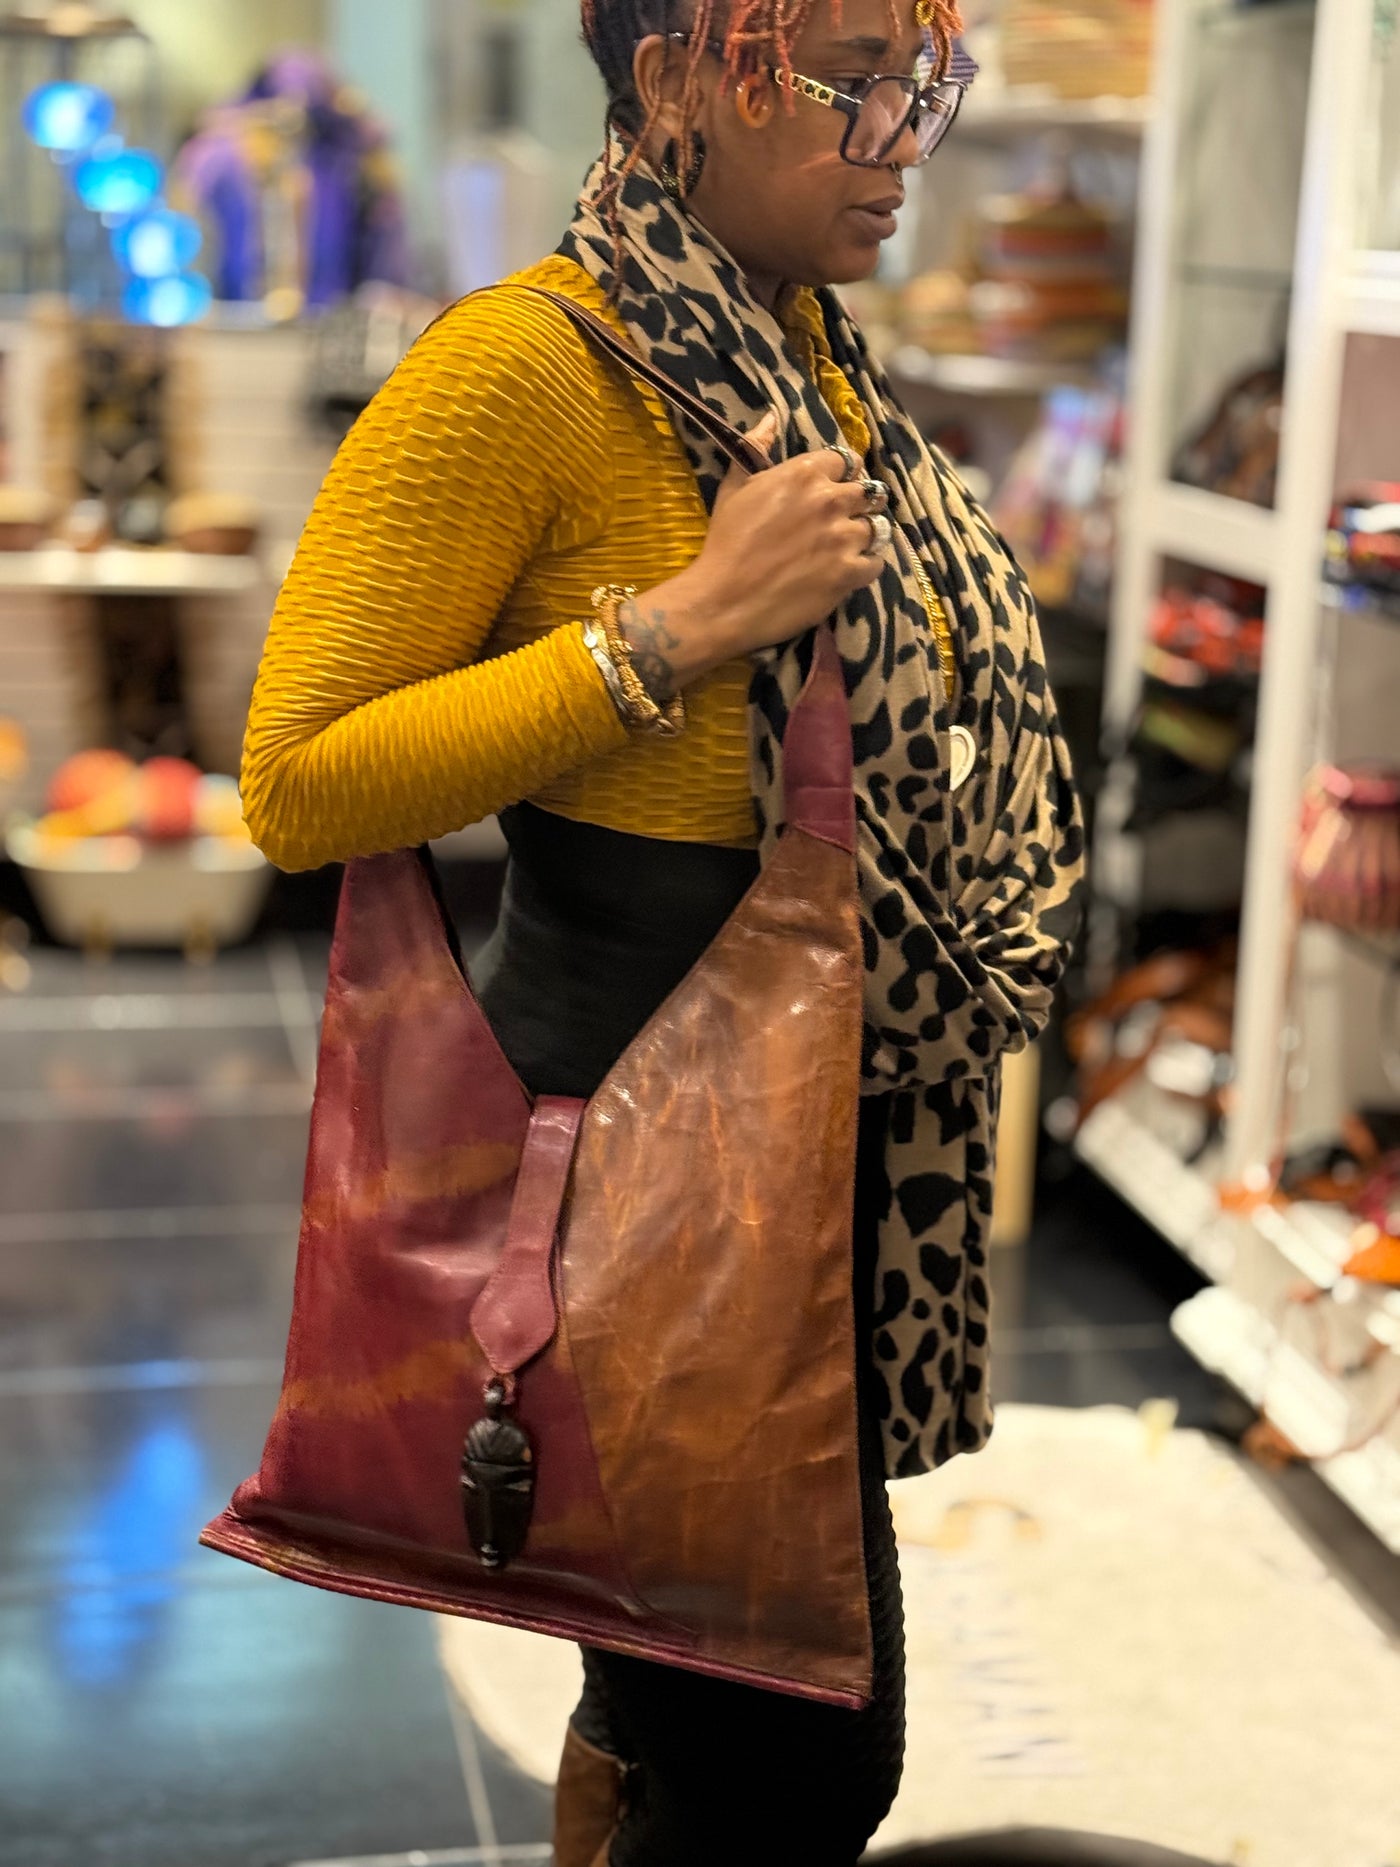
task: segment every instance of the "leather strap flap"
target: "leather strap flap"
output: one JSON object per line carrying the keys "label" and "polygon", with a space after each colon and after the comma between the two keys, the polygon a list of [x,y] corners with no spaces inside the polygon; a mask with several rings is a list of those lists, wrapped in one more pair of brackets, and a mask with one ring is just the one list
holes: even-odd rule
{"label": "leather strap flap", "polygon": [[471,1310],[471,1329],[494,1374],[513,1376],[549,1344],[558,1326],[553,1260],[562,1206],[587,1104],[582,1099],[540,1096],[532,1114],[516,1180],[505,1243],[500,1259]]}

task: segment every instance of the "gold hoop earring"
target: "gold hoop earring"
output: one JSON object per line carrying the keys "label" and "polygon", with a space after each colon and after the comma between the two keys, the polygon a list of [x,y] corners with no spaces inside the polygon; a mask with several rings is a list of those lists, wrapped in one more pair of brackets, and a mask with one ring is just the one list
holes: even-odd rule
{"label": "gold hoop earring", "polygon": [[736,101],[750,126],[754,128],[761,127],[768,119],[770,113],[769,100],[765,97],[761,105],[756,107],[754,101],[754,90],[766,82],[758,76],[751,76],[741,81],[736,90]]}

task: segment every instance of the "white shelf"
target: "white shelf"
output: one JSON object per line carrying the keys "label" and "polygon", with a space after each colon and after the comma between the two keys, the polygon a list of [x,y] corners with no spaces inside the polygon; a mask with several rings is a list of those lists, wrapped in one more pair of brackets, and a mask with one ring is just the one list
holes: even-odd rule
{"label": "white shelf", "polygon": [[1359,254],[1357,264],[1348,281],[1343,308],[1345,328],[1352,333],[1400,337],[1400,253],[1371,252]]}
{"label": "white shelf", "polygon": [[1368,1332],[1379,1342],[1395,1350],[1400,1344],[1400,1292],[1345,1279],[1343,1267],[1352,1254],[1354,1235],[1359,1222],[1343,1208],[1315,1202],[1297,1202],[1286,1207],[1262,1206],[1247,1221],[1295,1271],[1322,1291],[1331,1291],[1344,1281],[1354,1300],[1363,1306]]}
{"label": "white shelf", "polygon": [[[1253,1406],[1262,1406],[1276,1347],[1276,1334],[1266,1318],[1228,1290],[1214,1288],[1199,1293],[1177,1309],[1172,1318],[1173,1333],[1199,1362],[1229,1382]],[[1400,1448],[1383,1432],[1358,1450],[1311,1461],[1311,1467],[1389,1549],[1400,1555]],[[1309,1385],[1332,1385],[1320,1370],[1309,1368]],[[1292,1420],[1275,1422],[1291,1437],[1297,1428]],[[1299,1407],[1307,1405],[1305,1388],[1297,1394]],[[1345,1410],[1346,1401],[1338,1394],[1336,1405]]]}
{"label": "white shelf", "polygon": [[1349,1253],[1348,1240],[1357,1222],[1341,1209],[1313,1203],[1300,1203],[1286,1208],[1264,1205],[1251,1215],[1249,1222],[1284,1257],[1289,1264],[1319,1290],[1331,1290],[1342,1275],[1342,1266]]}
{"label": "white shelf", "polygon": [[1267,586],[1272,578],[1278,529],[1274,511],[1192,487],[1170,484],[1154,486],[1143,500],[1142,509],[1151,547],[1163,554]]}
{"label": "white shelf", "polygon": [[1075,1139],[1076,1151],[1116,1192],[1214,1283],[1228,1277],[1233,1260],[1233,1243],[1227,1227],[1221,1224],[1215,1187],[1202,1173],[1183,1163],[1145,1122],[1117,1097],[1100,1104],[1085,1121]]}
{"label": "white shelf", "polygon": [[1092,369],[1082,365],[1013,360],[974,354],[948,354],[928,351],[916,345],[902,345],[890,359],[890,371],[908,383],[937,388],[948,393],[973,396],[1037,398],[1063,385],[1089,386],[1097,379]]}
{"label": "white shelf", "polygon": [[981,93],[974,85],[960,114],[954,134],[963,137],[991,138],[1024,133],[1067,131],[1126,138],[1140,138],[1151,118],[1151,99],[1108,96],[1083,99],[1062,99],[1047,87],[1019,87]]}
{"label": "white shelf", "polygon": [[96,593],[193,595],[232,593],[254,588],[263,578],[263,569],[257,558],[245,555],[228,557],[169,549],[111,546],[86,554],[62,545],[47,545],[33,551],[0,553],[0,589],[73,593]]}

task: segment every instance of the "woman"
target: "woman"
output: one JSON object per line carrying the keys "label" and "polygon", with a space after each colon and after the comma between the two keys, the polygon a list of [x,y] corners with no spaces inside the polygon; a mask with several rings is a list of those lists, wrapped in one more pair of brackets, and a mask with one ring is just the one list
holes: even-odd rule
{"label": "woman", "polygon": [[[926,449],[827,286],[870,276],[904,195],[904,171],[927,158],[956,109],[952,0],[589,0],[584,32],[610,92],[609,141],[559,251],[505,288],[464,300],[426,335],[354,431],[328,477],[277,608],[252,708],[243,769],[248,823],[270,857],[291,869],[421,842],[498,811],[512,849],[501,915],[472,980],[510,1059],[532,1092],[585,1096],[717,934],[780,832],[783,727],[827,618],[843,653],[852,718],[868,989],[854,1223],[866,1553],[877,1661],[873,1703],[852,1713],[593,1651],[561,1771],[555,1842],[559,1867],[853,1863],[894,1801],[903,1755],[903,1659],[898,1575],[883,1477],[923,1471],[988,1437],[986,1249],[998,1056],[1040,1028],[1062,965],[1082,851],[1076,804],[1024,582],[948,467]],[[774,456],[772,469],[749,477],[586,341],[558,308],[520,284],[575,299]]]}

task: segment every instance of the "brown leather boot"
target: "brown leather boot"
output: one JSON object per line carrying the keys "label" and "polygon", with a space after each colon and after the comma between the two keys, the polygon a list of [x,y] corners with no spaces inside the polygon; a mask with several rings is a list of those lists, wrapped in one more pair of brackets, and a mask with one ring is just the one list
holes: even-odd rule
{"label": "brown leather boot", "polygon": [[553,1848],[554,1867],[607,1867],[609,1847],[620,1820],[626,1769],[619,1759],[586,1741],[570,1723],[567,1730],[556,1787]]}

